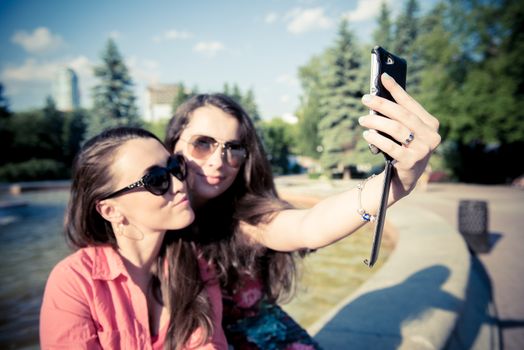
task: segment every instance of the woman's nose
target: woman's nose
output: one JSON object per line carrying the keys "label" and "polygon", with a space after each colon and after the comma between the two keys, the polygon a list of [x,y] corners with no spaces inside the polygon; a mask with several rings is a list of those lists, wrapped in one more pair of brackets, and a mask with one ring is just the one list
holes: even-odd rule
{"label": "woman's nose", "polygon": [[172,192],[174,193],[181,192],[185,193],[186,191],[184,182],[181,181],[173,175],[171,176]]}
{"label": "woman's nose", "polygon": [[224,163],[224,158],[225,154],[223,145],[220,144],[219,143],[214,151],[210,156],[207,161],[208,166],[209,165],[215,165],[219,167],[223,165]]}

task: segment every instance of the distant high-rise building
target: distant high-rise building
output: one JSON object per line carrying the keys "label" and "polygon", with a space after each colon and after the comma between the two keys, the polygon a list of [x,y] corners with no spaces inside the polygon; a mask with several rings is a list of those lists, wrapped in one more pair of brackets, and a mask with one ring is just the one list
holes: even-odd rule
{"label": "distant high-rise building", "polygon": [[75,72],[71,68],[63,67],[57,71],[54,84],[54,99],[57,109],[61,111],[72,111],[80,107],[80,100],[78,84],[78,78]]}
{"label": "distant high-rise building", "polygon": [[171,117],[173,112],[172,107],[175,98],[179,87],[177,84],[157,84],[148,86],[146,90],[145,102],[146,106],[145,115],[144,119],[147,121],[156,121],[169,118]]}

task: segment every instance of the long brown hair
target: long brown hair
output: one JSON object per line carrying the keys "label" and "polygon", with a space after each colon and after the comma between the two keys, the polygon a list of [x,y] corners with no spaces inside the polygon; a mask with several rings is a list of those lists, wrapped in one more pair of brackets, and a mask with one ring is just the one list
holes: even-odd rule
{"label": "long brown hair", "polygon": [[223,287],[231,291],[237,281],[243,274],[262,279],[266,295],[270,300],[285,299],[293,294],[296,275],[294,253],[274,251],[248,240],[246,235],[241,232],[240,222],[246,222],[252,225],[269,222],[278,211],[292,206],[279,198],[275,186],[269,162],[253,123],[243,108],[231,98],[222,94],[202,94],[193,97],[184,103],[177,109],[168,126],[165,141],[167,147],[173,151],[184,129],[191,120],[192,112],[198,108],[208,105],[215,106],[238,120],[240,140],[247,149],[248,156],[232,186],[221,195],[211,200],[196,211],[196,220],[189,229],[202,248],[206,258],[215,264]]}
{"label": "long brown hair", "polygon": [[[65,234],[69,244],[75,249],[90,246],[109,245],[117,250],[117,242],[111,226],[96,210],[97,202],[114,191],[114,179],[110,169],[119,148],[129,140],[143,138],[152,138],[163,144],[154,134],[139,128],[119,127],[104,131],[86,142],[75,158],[70,197],[65,218]],[[198,327],[203,330],[202,342],[207,341],[213,331],[210,302],[204,292],[204,283],[200,276],[198,259],[194,244],[184,241],[182,237],[166,233],[157,261],[156,271],[164,272],[167,264],[168,274],[159,273],[152,280],[155,295],[162,304],[162,290],[170,309],[170,321],[166,343],[166,349],[181,349]]]}

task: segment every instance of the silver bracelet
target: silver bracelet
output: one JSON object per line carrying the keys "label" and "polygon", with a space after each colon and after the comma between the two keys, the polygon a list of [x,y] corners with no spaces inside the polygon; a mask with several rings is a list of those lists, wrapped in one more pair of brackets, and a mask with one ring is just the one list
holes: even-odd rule
{"label": "silver bracelet", "polygon": [[361,216],[362,221],[371,222],[372,222],[376,221],[377,217],[376,215],[373,215],[367,212],[366,211],[362,206],[361,196],[365,185],[368,181],[376,176],[375,173],[368,178],[363,181],[357,185],[358,193],[358,199],[359,209],[357,209],[357,213]]}

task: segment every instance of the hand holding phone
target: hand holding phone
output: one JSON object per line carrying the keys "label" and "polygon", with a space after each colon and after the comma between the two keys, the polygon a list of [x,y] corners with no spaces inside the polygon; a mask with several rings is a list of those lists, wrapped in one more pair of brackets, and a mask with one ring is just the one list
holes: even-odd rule
{"label": "hand holding phone", "polygon": [[[391,101],[395,101],[392,96],[382,84],[381,77],[383,73],[388,73],[404,90],[406,85],[407,65],[405,60],[391,53],[379,46],[375,46],[371,52],[370,94],[385,98]],[[386,212],[390,186],[394,168],[393,169],[392,157],[383,152],[386,162],[384,171],[385,175],[381,199],[378,211],[370,258],[364,261],[370,268],[374,265],[378,258]],[[379,152],[378,148],[370,144],[371,151],[375,154]],[[380,132],[379,133],[389,138],[398,143],[398,142],[388,135]],[[370,109],[370,114],[376,114],[383,115]]]}
{"label": "hand holding phone", "polygon": [[[375,46],[371,51],[371,64],[370,87],[370,94],[378,96],[396,102],[389,92],[383,85],[381,79],[382,74],[386,73],[390,76],[405,90],[406,86],[407,67],[406,60],[391,53],[379,46]],[[380,152],[375,146],[371,146],[372,153],[376,153]],[[381,132],[378,133],[389,138],[395,142],[400,143],[391,137]],[[387,117],[375,111],[370,110],[370,114],[376,114]],[[386,159],[392,159],[390,156],[384,153]]]}

